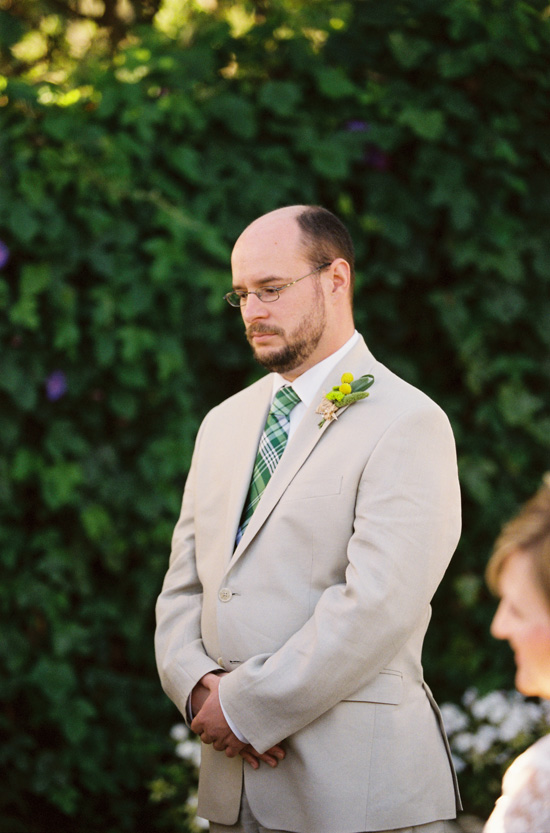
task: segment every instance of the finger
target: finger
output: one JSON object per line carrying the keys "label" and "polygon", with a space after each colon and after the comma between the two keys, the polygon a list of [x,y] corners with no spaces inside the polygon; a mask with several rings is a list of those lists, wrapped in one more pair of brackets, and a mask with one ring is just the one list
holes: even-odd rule
{"label": "finger", "polygon": [[242,756],[245,762],[246,762],[256,771],[259,767],[259,761],[250,753],[245,751],[241,751],[240,755]]}
{"label": "finger", "polygon": [[285,750],[280,746],[277,745],[260,754],[257,750],[249,746],[249,750],[252,754],[272,767],[276,767],[280,761],[281,761],[285,758],[286,754]]}
{"label": "finger", "polygon": [[213,747],[218,751],[222,751],[227,748],[226,747],[226,742],[222,739],[219,738],[213,742]]}
{"label": "finger", "polygon": [[278,765],[279,760],[267,752],[260,755],[259,754],[259,758],[271,767],[274,768]]}

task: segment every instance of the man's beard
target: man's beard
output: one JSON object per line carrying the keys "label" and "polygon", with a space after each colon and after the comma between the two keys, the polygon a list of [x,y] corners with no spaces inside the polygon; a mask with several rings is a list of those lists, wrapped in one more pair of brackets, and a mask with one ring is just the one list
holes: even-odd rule
{"label": "man's beard", "polygon": [[[260,323],[252,324],[246,329],[246,337],[252,347],[254,357],[265,369],[283,374],[295,369],[305,362],[315,350],[321,339],[325,328],[326,320],[323,296],[319,293],[320,304],[306,317],[302,321],[291,335],[286,337],[284,329]],[[266,333],[279,335],[286,340],[286,344],[279,349],[259,355],[254,346],[252,336],[256,333]]]}

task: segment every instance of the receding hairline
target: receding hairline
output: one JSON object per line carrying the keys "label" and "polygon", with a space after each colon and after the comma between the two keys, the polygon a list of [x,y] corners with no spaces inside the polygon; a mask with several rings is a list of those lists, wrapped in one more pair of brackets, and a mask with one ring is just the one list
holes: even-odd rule
{"label": "receding hairline", "polygon": [[[354,255],[351,237],[344,223],[331,211],[321,206],[317,205],[297,204],[278,208],[264,214],[254,220],[245,227],[235,242],[235,247],[242,238],[247,236],[248,231],[255,231],[265,223],[279,219],[284,220],[293,219],[300,233],[303,245],[306,251],[311,242],[311,234],[305,222],[300,223],[300,218],[330,217],[335,228],[340,228],[343,235],[347,237],[352,254]],[[354,256],[353,261],[350,265],[354,269]]]}
{"label": "receding hairline", "polygon": [[312,206],[302,205],[294,205],[278,208],[266,213],[256,218],[244,228],[234,244],[237,245],[241,238],[246,236],[249,231],[253,231],[269,222],[279,219],[283,220],[290,219],[295,219],[296,223],[299,216],[308,210]]}

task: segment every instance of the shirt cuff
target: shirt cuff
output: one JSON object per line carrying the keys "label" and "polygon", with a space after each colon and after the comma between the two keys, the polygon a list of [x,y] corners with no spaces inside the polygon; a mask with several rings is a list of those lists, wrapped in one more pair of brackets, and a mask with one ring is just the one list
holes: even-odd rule
{"label": "shirt cuff", "polygon": [[231,730],[240,741],[247,744],[250,742],[247,739],[240,731],[235,725],[226,712],[224,708],[221,696],[221,682],[218,690],[219,702],[224,716]]}
{"label": "shirt cuff", "polygon": [[194,717],[191,706],[191,695],[189,695],[189,696],[186,703],[186,717],[189,725],[190,725]]}

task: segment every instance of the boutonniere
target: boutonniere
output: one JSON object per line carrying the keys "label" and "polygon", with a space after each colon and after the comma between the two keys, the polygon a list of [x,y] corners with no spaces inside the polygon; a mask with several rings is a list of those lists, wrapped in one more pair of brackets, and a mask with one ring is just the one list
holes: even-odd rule
{"label": "boutonniere", "polygon": [[369,396],[367,389],[374,383],[374,377],[370,374],[364,375],[354,381],[354,376],[350,373],[344,373],[341,378],[341,383],[333,387],[331,391],[326,394],[317,408],[316,412],[324,417],[319,424],[321,428],[325,421],[331,422],[337,418],[337,411],[341,408],[352,404]]}

